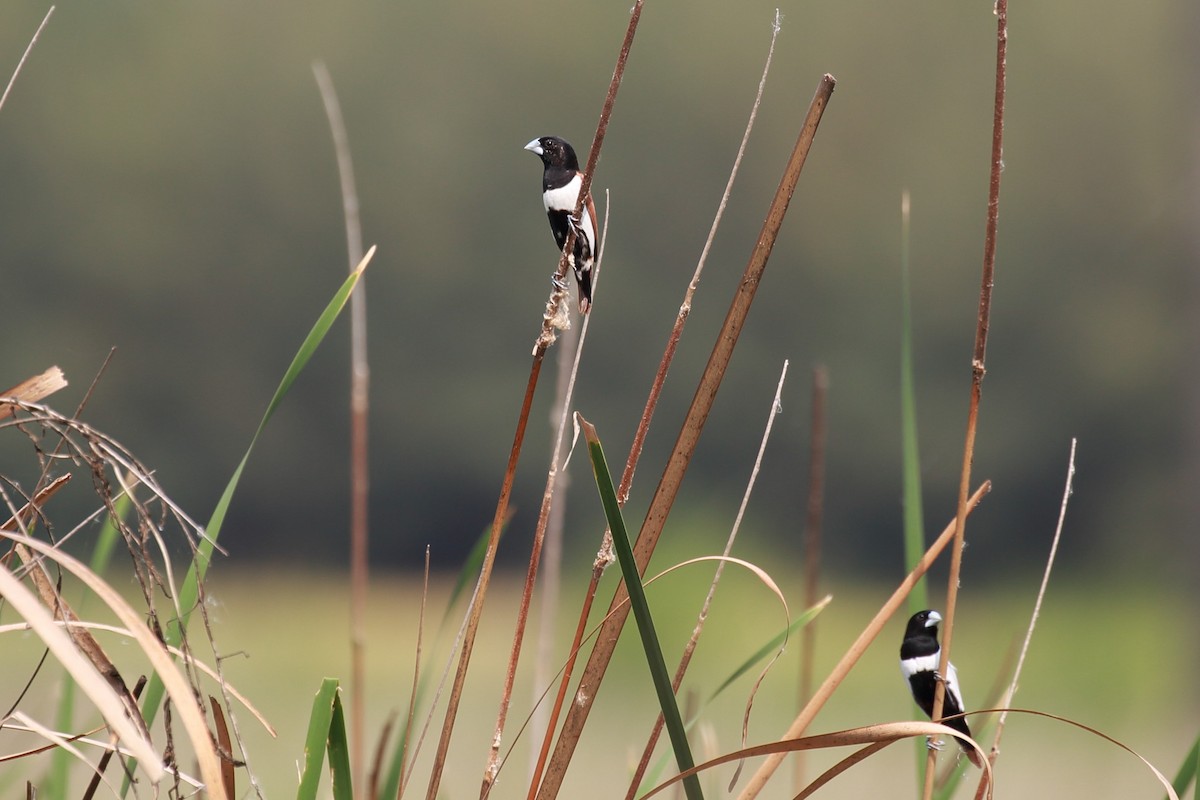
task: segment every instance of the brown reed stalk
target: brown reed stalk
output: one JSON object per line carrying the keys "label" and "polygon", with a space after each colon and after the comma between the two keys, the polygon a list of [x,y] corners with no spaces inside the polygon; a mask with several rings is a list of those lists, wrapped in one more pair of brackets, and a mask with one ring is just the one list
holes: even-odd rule
{"label": "brown reed stalk", "polygon": [[[689,315],[693,298],[726,207],[760,106],[777,36],[781,28],[781,16],[777,9],[772,29],[772,37],[762,75],[741,143],[694,273],[686,291],[654,379],[635,434],[617,492],[618,504],[623,507],[628,497],[650,423],[654,415],[663,386]],[[570,684],[600,580],[604,572],[613,560],[610,532],[606,530],[594,564],[590,581],[585,593],[576,630],[560,680],[559,688],[550,712],[541,747],[532,772],[528,797],[533,800],[543,772],[567,690]]]}
{"label": "brown reed stalk", "polygon": [[[1003,135],[1006,92],[1007,18],[1007,0],[996,0],[997,40],[991,163],[981,284],[972,366],[972,381],[959,489],[955,539],[951,557],[938,674],[946,675],[950,661],[963,548],[965,540],[966,504],[969,489],[983,378],[986,373],[986,350],[989,327],[996,252],[1000,184],[1003,164]],[[923,799],[928,800],[932,797],[937,751],[931,748],[927,756]],[[931,717],[935,721],[940,719],[944,701],[944,685],[940,680],[936,685]]]}
{"label": "brown reed stalk", "polygon": [[[544,737],[550,719],[550,706],[539,701],[545,694],[541,688],[549,685],[555,676],[554,649],[557,639],[558,606],[562,595],[562,548],[567,505],[567,491],[570,485],[569,465],[555,461],[551,463],[555,474],[552,491],[559,498],[550,507],[546,527],[542,592],[535,640],[531,683],[533,687],[533,710],[528,725],[530,740],[536,742]],[[577,363],[576,344],[576,328],[564,332],[561,346],[557,356],[555,398],[552,408],[566,412],[573,370],[573,361]],[[557,437],[560,420],[551,418],[550,422],[551,430],[557,439],[553,450],[558,450]],[[538,760],[537,751],[531,749],[529,771],[533,774]],[[593,274],[593,293],[597,292],[594,282],[598,276]],[[605,213],[605,226],[609,216]]]}
{"label": "brown reed stalk", "polygon": [[[366,636],[365,626],[369,577],[368,564],[369,527],[368,512],[369,490],[368,424],[370,372],[367,351],[365,278],[353,290],[350,301],[351,348],[350,415],[351,441],[350,476],[351,500],[350,527],[350,627],[351,679],[349,683],[351,770],[354,785],[363,785],[365,760]],[[318,60],[312,66],[331,130],[340,181],[349,268],[351,274],[363,258],[363,243],[355,178],[344,120],[332,79],[325,64]]]}
{"label": "brown reed stalk", "polygon": [[[458,665],[448,699],[446,712],[427,790],[427,800],[436,800],[452,733],[494,563],[499,540],[508,511],[508,506],[534,395],[546,351],[555,340],[554,330],[559,308],[565,298],[566,272],[574,245],[575,232],[573,226],[565,243],[556,273],[556,281],[544,314],[541,333],[536,341],[530,373],[480,573],[472,600]],[[639,0],[634,6],[600,116],[573,216],[579,217],[590,190],[592,179],[645,0]]]}
{"label": "brown reed stalk", "polygon": [[[912,589],[954,537],[958,527],[957,518],[950,522],[872,619],[845,653],[784,734],[778,738],[779,742],[800,738],[819,711],[881,631],[883,627],[904,602]],[[753,800],[765,786],[787,754],[787,749],[768,756],[739,795],[739,800]],[[968,500],[967,511],[970,512],[991,489],[990,482],[985,481]]]}
{"label": "brown reed stalk", "polygon": [[[826,402],[828,390],[828,371],[822,364],[813,369],[811,400],[809,479],[805,524],[803,534],[804,567],[803,578],[804,606],[811,609],[818,602],[825,474],[825,452],[827,436]],[[814,673],[817,619],[804,626],[801,643],[801,660],[798,687],[798,701],[803,704],[811,697]],[[799,752],[795,760],[794,782],[797,790],[804,785],[805,755]]]}
{"label": "brown reed stalk", "polygon": [[[744,325],[824,111],[836,83],[832,75],[826,74],[821,79],[749,260],[698,386],[691,405],[650,505],[634,548],[634,555],[640,572],[644,571],[660,537]],[[610,606],[611,614],[602,626],[580,682],[575,702],[571,707],[537,795],[543,800],[556,797],[629,611],[625,586],[620,584]]]}
{"label": "brown reed stalk", "polygon": [[[582,352],[591,318],[589,313],[580,326],[581,330],[570,329],[564,332],[559,351],[559,373],[554,407],[558,410],[550,466],[537,519],[527,572],[518,608],[517,619],[494,733],[482,783],[481,798],[489,795],[500,768],[500,751],[514,686],[519,658],[522,650],[534,588],[543,551],[550,525],[552,510],[557,510],[561,527],[564,503],[552,503],[559,488],[564,488],[559,477],[565,477],[565,464],[560,464],[568,424],[571,418],[570,408]],[[600,241],[599,254],[593,267],[593,298],[597,292],[603,255],[603,244],[607,238],[608,209],[606,204],[603,231]],[[561,528],[559,534],[559,548],[561,552]]]}

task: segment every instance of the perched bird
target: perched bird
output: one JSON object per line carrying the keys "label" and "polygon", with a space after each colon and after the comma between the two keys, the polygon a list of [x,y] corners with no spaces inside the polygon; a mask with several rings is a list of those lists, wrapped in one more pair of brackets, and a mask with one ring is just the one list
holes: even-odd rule
{"label": "perched bird", "polygon": [[533,140],[523,148],[539,156],[544,166],[542,186],[544,204],[556,243],[561,251],[573,226],[576,233],[574,245],[570,260],[579,288],[579,306],[581,313],[587,313],[591,304],[592,282],[592,267],[597,253],[596,214],[590,191],[583,206],[580,219],[572,218],[579,195],[582,178],[576,153],[569,143],[557,136],[546,136]]}
{"label": "perched bird", "polygon": [[[914,700],[927,716],[932,716],[936,684],[941,678],[938,673],[940,658],[940,646],[938,640],[938,625],[943,619],[936,610],[924,610],[912,616],[908,623],[900,651],[900,669],[910,687]],[[944,717],[962,713],[965,709],[955,667],[949,663],[945,680],[945,689],[942,713]],[[944,724],[969,737],[971,733],[965,717],[941,720]],[[960,744],[970,760],[977,767],[983,766],[979,754],[971,747],[960,740]]]}

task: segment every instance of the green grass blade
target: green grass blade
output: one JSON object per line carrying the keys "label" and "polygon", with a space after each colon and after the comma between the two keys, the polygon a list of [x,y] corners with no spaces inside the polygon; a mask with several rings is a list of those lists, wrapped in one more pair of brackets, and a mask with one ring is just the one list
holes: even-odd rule
{"label": "green grass blade", "polygon": [[[910,279],[908,198],[906,192],[903,203],[901,246],[901,319],[900,342],[900,385],[902,448],[904,545],[906,572],[910,572],[925,552],[924,524],[916,414],[915,385],[912,339],[912,323]],[[929,607],[926,581],[923,576],[908,596],[909,615]]]}
{"label": "green grass blade", "polygon": [[[178,602],[182,617],[165,625],[165,642],[172,647],[179,645],[191,613],[198,601],[200,583],[204,578],[228,508],[253,449],[265,426],[340,314],[375,252],[372,246],[355,271],[343,283],[318,319],[297,352],[269,403],[245,453],[229,481],[213,512],[180,590]],[[151,674],[142,701],[143,715],[148,725],[152,723],[161,704],[164,687],[158,675]],[[122,788],[122,797],[126,796],[129,786],[128,777]]]}
{"label": "green grass blade", "polygon": [[1172,783],[1173,788],[1178,796],[1183,797],[1188,788],[1189,784],[1193,787],[1193,800],[1200,800],[1200,735],[1198,735],[1184,759]]}
{"label": "green grass blade", "polygon": [[[910,241],[909,196],[905,190],[902,201],[901,258],[900,388],[903,494],[903,532],[906,573],[911,572],[925,551],[925,540],[916,411],[914,365],[913,359],[910,272]],[[926,577],[922,577],[912,589],[907,601],[908,616],[929,607]],[[926,763],[926,752],[924,740],[916,736],[913,744],[916,755],[918,786],[923,786]]]}
{"label": "green grass blade", "polygon": [[[587,442],[594,475],[630,599],[631,607],[642,641],[645,654],[680,772],[692,769],[695,764],[661,649],[621,512],[610,473],[595,428],[580,418]],[[688,800],[704,800],[698,776],[692,775],[682,780]]]}
{"label": "green grass blade", "polygon": [[336,706],[340,707],[339,694],[339,682],[332,678],[325,678],[314,699],[306,737],[302,772],[296,800],[315,800],[319,786],[325,754],[330,736]]}
{"label": "green grass blade", "polygon": [[[491,533],[491,523],[481,532],[458,574],[456,581],[448,599],[442,622],[443,627],[448,623],[451,614],[459,599],[468,587],[476,581],[482,568],[483,563]],[[502,527],[502,533],[507,524],[507,519]]]}
{"label": "green grass blade", "polygon": [[350,754],[343,707],[340,697],[340,692],[335,692],[333,699],[332,717],[328,731],[327,748],[332,789],[334,800],[354,800],[350,762]]}

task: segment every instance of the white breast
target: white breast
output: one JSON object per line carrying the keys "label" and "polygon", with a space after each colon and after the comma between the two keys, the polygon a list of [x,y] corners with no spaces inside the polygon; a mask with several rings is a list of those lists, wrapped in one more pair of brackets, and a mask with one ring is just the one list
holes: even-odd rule
{"label": "white breast", "polygon": [[576,175],[569,183],[560,188],[548,190],[543,193],[544,206],[547,211],[552,210],[560,211],[564,210],[570,212],[574,210],[578,197],[582,181],[580,176]]}
{"label": "white breast", "polygon": [[[547,211],[565,211],[569,214],[574,211],[582,181],[580,176],[576,175],[570,182],[561,188],[549,190],[543,193],[544,206]],[[582,210],[582,229],[588,240],[588,244],[594,256],[597,238],[595,224],[590,215],[586,203]]]}

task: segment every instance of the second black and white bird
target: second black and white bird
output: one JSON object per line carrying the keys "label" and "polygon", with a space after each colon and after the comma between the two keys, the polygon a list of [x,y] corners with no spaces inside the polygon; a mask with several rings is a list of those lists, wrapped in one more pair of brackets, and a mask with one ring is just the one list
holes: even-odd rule
{"label": "second black and white bird", "polygon": [[542,186],[544,205],[556,243],[561,251],[573,226],[576,233],[573,249],[569,256],[579,289],[579,306],[581,313],[587,313],[591,305],[592,285],[592,266],[597,255],[596,214],[590,191],[587,195],[578,221],[572,218],[579,196],[582,178],[576,153],[570,144],[557,136],[545,136],[532,141],[523,148],[539,156],[544,166]]}
{"label": "second black and white bird", "polygon": [[[913,615],[908,622],[900,650],[900,668],[910,687],[914,700],[926,715],[932,717],[935,692],[939,678],[938,671],[941,655],[938,639],[938,625],[943,619],[936,610],[926,610]],[[961,714],[965,709],[955,667],[948,663],[942,712],[943,717]],[[971,733],[965,717],[942,720],[945,725],[970,737]],[[970,760],[977,767],[983,766],[979,754],[969,745],[960,740],[960,744]]]}

